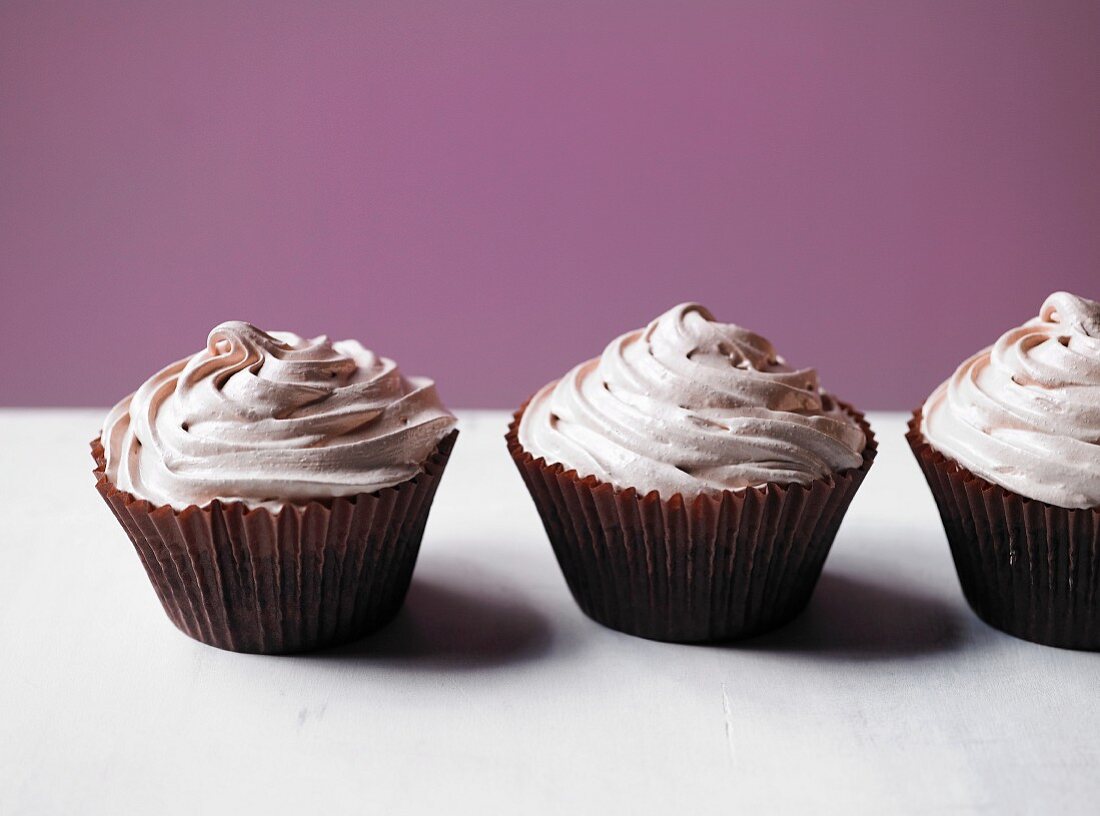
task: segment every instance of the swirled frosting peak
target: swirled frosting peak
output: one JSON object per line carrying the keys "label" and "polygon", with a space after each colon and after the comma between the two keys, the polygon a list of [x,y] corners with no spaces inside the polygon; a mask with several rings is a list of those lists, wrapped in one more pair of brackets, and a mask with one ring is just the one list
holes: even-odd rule
{"label": "swirled frosting peak", "polygon": [[1067,508],[1100,508],[1100,304],[1062,291],[1047,297],[1038,316],[1002,335],[995,344],[970,357],[928,398],[922,409],[922,433],[932,447],[977,475],[1022,496]]}
{"label": "swirled frosting peak", "polygon": [[181,508],[218,499],[274,508],[283,504],[376,491],[412,478],[456,421],[441,404],[431,380],[402,376],[393,360],[378,356],[351,339],[332,343],[324,336],[309,340],[284,332],[266,333],[247,323],[234,321],[218,325],[209,335],[206,348],[161,370],[110,411],[102,433],[107,475],[118,488],[153,503]]}
{"label": "swirled frosting peak", "polygon": [[702,305],[679,304],[640,330],[624,334],[608,345],[600,357],[580,364],[559,380],[544,387],[531,400],[520,419],[519,442],[528,453],[624,489],[632,487],[643,495],[656,490],[664,500],[678,493],[687,498],[770,483],[806,483],[861,464],[867,440],[855,419],[820,389],[815,369],[789,367],[766,339],[736,325],[719,323]]}

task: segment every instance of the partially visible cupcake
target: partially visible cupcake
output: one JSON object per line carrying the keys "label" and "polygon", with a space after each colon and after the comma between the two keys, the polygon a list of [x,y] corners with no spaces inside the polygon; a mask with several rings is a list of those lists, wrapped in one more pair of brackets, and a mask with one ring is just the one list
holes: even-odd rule
{"label": "partially visible cupcake", "polygon": [[430,380],[402,376],[395,363],[351,341],[308,340],[289,333],[266,333],[244,322],[226,322],[211,331],[206,348],[161,370],[112,409],[93,448],[97,488],[131,538],[167,615],[178,628],[197,640],[232,651],[267,653],[296,652],[352,639],[383,625],[397,612],[408,589],[432,499],[457,434],[454,417],[443,407]]}
{"label": "partially visible cupcake", "polygon": [[1100,304],[1060,291],[1047,298],[1038,317],[1005,333],[994,345],[970,357],[915,411],[906,436],[936,500],[965,596],[976,613],[988,623],[1015,636],[1052,646],[1100,650]]}
{"label": "partially visible cupcake", "polygon": [[508,447],[531,494],[573,596],[586,614],[610,628],[653,639],[689,642],[742,638],[771,629],[795,617],[806,606],[846,510],[877,452],[872,432],[860,413],[821,391],[815,369],[789,367],[766,339],[735,325],[719,323],[702,305],[682,304],[609,344],[600,357],[586,361],[539,391],[516,413],[507,435]]}

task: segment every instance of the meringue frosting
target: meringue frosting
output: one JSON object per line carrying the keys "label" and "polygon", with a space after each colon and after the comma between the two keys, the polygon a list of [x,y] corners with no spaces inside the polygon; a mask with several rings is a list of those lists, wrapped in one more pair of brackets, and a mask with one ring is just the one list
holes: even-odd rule
{"label": "meringue frosting", "polygon": [[288,332],[264,332],[247,323],[232,320],[212,329],[204,349],[161,370],[109,412],[101,435],[108,479],[118,488],[157,505],[169,505],[177,509],[218,500],[277,509],[286,503],[367,493],[393,486],[413,477],[456,421],[440,402],[431,379],[403,376],[395,363],[350,340],[331,342],[324,336],[308,340]]}
{"label": "meringue frosting", "polygon": [[633,488],[642,496],[656,490],[663,500],[677,494],[688,498],[774,483],[806,484],[837,471],[860,466],[867,441],[856,419],[821,389],[815,369],[789,367],[767,340],[737,325],[720,323],[701,305],[686,302],[659,316],[645,328],[622,335],[608,345],[600,357],[583,363],[536,393],[523,412],[518,430],[519,444],[532,455],[622,489]]}
{"label": "meringue frosting", "polygon": [[922,407],[922,434],[933,448],[984,479],[1020,495],[1064,508],[1100,508],[1100,303],[1058,291],[1047,298],[1038,316],[1003,334],[994,345],[975,354],[960,365],[953,375],[933,392]]}

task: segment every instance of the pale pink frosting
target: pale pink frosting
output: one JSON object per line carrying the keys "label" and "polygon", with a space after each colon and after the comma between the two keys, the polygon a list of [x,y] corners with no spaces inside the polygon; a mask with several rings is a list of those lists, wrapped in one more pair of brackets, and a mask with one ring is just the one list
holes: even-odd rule
{"label": "pale pink frosting", "polygon": [[1038,316],[1002,335],[995,344],[970,357],[928,398],[922,409],[922,432],[932,447],[977,475],[1022,496],[1067,508],[1100,508],[1100,304],[1062,291],[1047,297]]}
{"label": "pale pink frosting", "polygon": [[309,340],[285,332],[266,333],[245,322],[226,322],[211,331],[206,348],[161,370],[111,410],[102,429],[107,475],[117,487],[155,504],[180,508],[222,500],[276,508],[284,503],[373,492],[412,478],[456,421],[442,405],[430,379],[403,376],[393,361],[377,355],[351,340],[331,342],[324,336]]}
{"label": "pale pink frosting", "polygon": [[578,365],[559,380],[539,390],[526,408],[519,427],[519,443],[531,454],[624,489],[632,487],[644,494],[656,490],[663,498],[717,493],[775,482],[806,484],[837,471],[860,466],[867,440],[854,417],[821,390],[815,369],[789,367],[766,339],[736,325],[719,323],[704,307],[687,302],[656,318],[644,329],[625,334],[610,343],[600,357]]}

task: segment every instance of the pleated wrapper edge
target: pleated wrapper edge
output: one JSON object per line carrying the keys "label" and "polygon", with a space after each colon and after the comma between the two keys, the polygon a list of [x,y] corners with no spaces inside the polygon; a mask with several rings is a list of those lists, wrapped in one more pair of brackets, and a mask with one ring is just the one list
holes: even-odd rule
{"label": "pleated wrapper edge", "polygon": [[401,484],[370,493],[284,505],[277,511],[218,501],[177,510],[168,505],[156,506],[116,487],[106,475],[104,451],[99,437],[91,443],[96,488],[130,538],[167,616],[185,634],[204,643],[231,651],[268,654],[301,652],[356,639],[386,624],[399,610],[411,580],[432,501],[459,431],[455,430],[444,437],[416,475]]}
{"label": "pleated wrapper edge", "polygon": [[703,642],[741,639],[773,629],[796,617],[807,605],[847,508],[874,461],[878,445],[864,416],[847,405],[841,404],[858,421],[867,438],[861,465],[812,482],[809,486],[772,484],[688,500],[678,494],[664,501],[655,491],[643,496],[633,489],[621,490],[592,476],[583,477],[559,464],[551,464],[523,449],[517,431],[528,400],[515,412],[505,438],[510,453],[530,493],[572,595],[583,612],[604,626],[649,639],[679,642]]}
{"label": "pleated wrapper edge", "polygon": [[1063,508],[1023,496],[990,482],[934,449],[921,432],[921,409],[914,410],[905,436],[936,502],[965,598],[976,614],[990,625],[1017,637],[1046,645],[1083,650],[1100,650],[1100,508],[1082,509]]}

